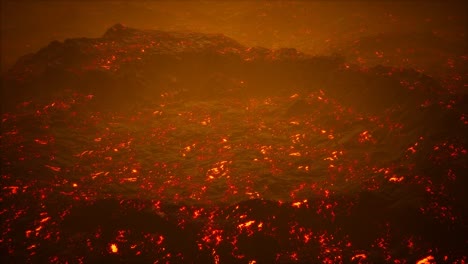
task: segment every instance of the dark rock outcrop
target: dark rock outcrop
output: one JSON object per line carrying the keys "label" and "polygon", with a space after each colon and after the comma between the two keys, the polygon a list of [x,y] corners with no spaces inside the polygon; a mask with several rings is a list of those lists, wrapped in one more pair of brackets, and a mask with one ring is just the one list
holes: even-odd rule
{"label": "dark rock outcrop", "polygon": [[[65,89],[94,94],[96,99],[120,104],[127,101],[159,98],[162,93],[169,92],[192,97],[210,98],[221,96],[231,96],[288,94],[321,90],[341,103],[361,111],[381,112],[391,107],[412,104],[417,105],[440,96],[441,88],[438,83],[426,75],[410,70],[379,66],[369,69],[361,69],[353,65],[347,65],[342,57],[336,56],[310,56],[291,48],[275,50],[258,47],[248,48],[221,34],[206,34],[191,32],[167,32],[156,30],[139,30],[116,24],[105,32],[101,38],[82,38],[68,39],[63,42],[54,41],[36,53],[21,57],[4,79],[2,89],[4,104],[11,106],[26,100],[45,98],[61,92]],[[414,83],[419,84],[424,83],[424,90],[414,88]]]}

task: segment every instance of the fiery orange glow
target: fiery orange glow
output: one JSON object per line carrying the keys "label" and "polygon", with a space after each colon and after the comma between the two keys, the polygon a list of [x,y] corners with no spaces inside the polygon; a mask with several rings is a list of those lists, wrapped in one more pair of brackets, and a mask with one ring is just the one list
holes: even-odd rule
{"label": "fiery orange glow", "polygon": [[118,252],[118,248],[116,244],[115,243],[111,243],[113,244],[110,244],[110,251],[113,253],[117,253]]}
{"label": "fiery orange glow", "polygon": [[256,222],[253,220],[249,221],[248,221],[242,224],[240,224],[239,223],[238,228],[242,229],[243,228],[245,228],[250,226],[254,223]]}
{"label": "fiery orange glow", "polygon": [[390,177],[388,180],[391,182],[400,182],[404,180],[404,177],[402,176],[400,177],[394,176]]}
{"label": "fiery orange glow", "polygon": [[352,261],[357,260],[363,260],[367,258],[367,255],[365,254],[358,254],[354,255],[351,259]]}
{"label": "fiery orange glow", "polygon": [[416,263],[419,264],[426,264],[435,263],[433,262],[434,258],[434,257],[430,255],[426,257],[417,261]]}
{"label": "fiery orange glow", "polygon": [[[293,1],[195,3],[136,3],[40,3],[32,5],[5,3],[3,35],[24,34],[25,43],[1,37],[10,49],[34,52],[21,58],[2,77],[2,109],[0,145],[1,173],[0,250],[8,262],[86,263],[95,261],[153,263],[402,263],[465,262],[466,224],[467,140],[468,123],[465,66],[468,59],[464,47],[466,14],[448,4],[356,4],[343,6]],[[110,13],[141,28],[117,24],[100,33]],[[42,35],[54,31],[46,40],[58,39],[48,45],[37,43]],[[80,39],[64,29],[82,31],[92,24]],[[58,11],[71,4],[60,19],[49,9]],[[73,10],[73,26],[67,24],[69,10]],[[16,28],[20,20],[29,28]],[[86,20],[78,10],[87,10]]]}

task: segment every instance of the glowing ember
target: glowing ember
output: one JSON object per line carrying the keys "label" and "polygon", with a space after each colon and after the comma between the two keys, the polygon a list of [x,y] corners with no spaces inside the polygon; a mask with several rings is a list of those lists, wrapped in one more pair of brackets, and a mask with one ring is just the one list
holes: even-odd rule
{"label": "glowing ember", "polygon": [[432,256],[428,256],[422,259],[417,261],[417,264],[428,264],[433,263],[434,257]]}
{"label": "glowing ember", "polygon": [[116,244],[112,243],[110,246],[110,251],[113,253],[117,253],[118,252],[118,248]]}
{"label": "glowing ember", "polygon": [[[21,72],[26,76],[36,74],[35,59],[61,58],[44,64],[47,74],[64,74],[47,81],[32,78],[30,83],[40,83],[41,89],[62,78],[76,79],[80,87],[68,81],[50,97],[30,98],[2,114],[1,156],[2,160],[1,230],[0,251],[14,262],[49,262],[54,263],[108,261],[155,263],[314,263],[405,263],[409,258],[421,264],[439,261],[463,263],[466,243],[466,181],[467,161],[465,97],[460,92],[465,77],[455,72],[446,82],[425,75],[423,71],[397,67],[362,65],[374,61],[396,60],[386,48],[371,48],[368,55],[353,53],[358,64],[332,57],[309,57],[294,49],[247,48],[225,36],[187,32],[140,31],[116,24],[102,38],[69,40],[53,44],[25,61]],[[443,61],[450,71],[459,70],[454,56]],[[268,20],[273,3],[268,3],[258,17]],[[283,3],[282,9],[292,8],[291,22],[303,11]],[[214,65],[206,71],[195,65],[208,61]],[[12,71],[11,78],[29,79]],[[312,35],[312,28],[298,30]],[[73,54],[65,58],[58,56],[63,52]],[[144,89],[142,98],[136,93]],[[326,43],[335,43],[332,37]]]}

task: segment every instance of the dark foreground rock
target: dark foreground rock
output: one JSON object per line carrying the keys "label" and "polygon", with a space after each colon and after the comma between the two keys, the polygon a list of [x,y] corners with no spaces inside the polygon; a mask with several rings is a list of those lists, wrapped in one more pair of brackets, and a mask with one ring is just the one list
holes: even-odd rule
{"label": "dark foreground rock", "polygon": [[[352,197],[331,197],[338,205],[336,218],[331,219],[317,213],[321,209],[320,201],[313,198],[301,203],[285,203],[255,199],[224,207],[206,208],[181,205],[161,204],[156,208],[152,201],[110,199],[77,203],[59,226],[60,241],[41,241],[41,252],[33,256],[13,255],[4,260],[23,262],[27,259],[34,262],[41,262],[53,259],[81,260],[88,263],[146,263],[158,261],[193,263],[245,263],[255,260],[259,263],[296,263],[313,262],[318,259],[345,260],[350,263],[385,263],[389,253],[393,259],[404,259],[413,263],[426,256],[428,250],[437,248],[436,261],[448,261],[459,259],[466,249],[467,227],[462,225],[446,226],[422,213],[416,208],[404,205],[394,206],[392,199],[385,199],[383,195],[371,192],[364,192]],[[116,247],[116,252],[112,252],[110,240]],[[345,208],[351,203],[357,204],[351,208]]]}

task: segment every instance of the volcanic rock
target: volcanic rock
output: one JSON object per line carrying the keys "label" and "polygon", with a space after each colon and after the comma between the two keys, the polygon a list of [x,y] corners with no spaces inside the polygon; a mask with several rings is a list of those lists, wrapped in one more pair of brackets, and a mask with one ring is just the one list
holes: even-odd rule
{"label": "volcanic rock", "polygon": [[[221,34],[208,34],[192,32],[169,32],[157,30],[141,30],[127,27],[121,24],[116,24],[107,30],[101,38],[80,38],[68,39],[63,42],[54,41],[34,54],[30,54],[20,58],[4,78],[2,91],[5,105],[13,106],[23,101],[38,100],[69,90],[95,95],[96,100],[107,101],[119,105],[123,102],[159,99],[165,93],[188,97],[209,98],[224,96],[273,95],[278,94],[289,95],[298,91],[307,92],[322,90],[329,96],[346,105],[355,107],[359,111],[381,112],[391,107],[409,104],[421,104],[425,100],[436,98],[441,89],[439,84],[429,76],[410,70],[379,66],[368,69],[362,69],[354,65],[347,65],[341,56],[310,56],[291,48],[284,48],[275,50],[259,47],[248,48],[234,40]],[[415,84],[423,84],[424,90],[414,89]]]}

